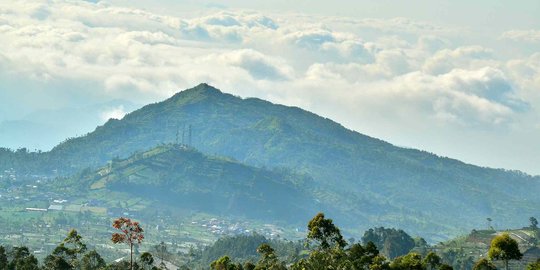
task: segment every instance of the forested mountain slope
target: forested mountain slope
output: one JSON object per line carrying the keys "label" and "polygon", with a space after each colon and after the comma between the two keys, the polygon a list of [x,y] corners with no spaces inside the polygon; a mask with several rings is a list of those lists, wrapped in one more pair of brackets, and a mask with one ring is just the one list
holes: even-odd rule
{"label": "forested mountain slope", "polygon": [[349,226],[365,228],[371,225],[382,225],[399,227],[414,232],[420,232],[427,237],[482,226],[486,217],[490,217],[509,227],[522,223],[524,218],[537,214],[536,206],[540,201],[536,195],[540,187],[540,179],[522,173],[478,167],[455,160],[441,157],[422,151],[401,148],[347,129],[335,122],[298,108],[279,105],[253,98],[244,99],[223,93],[206,83],[193,88],[183,91],[164,101],[146,106],[125,116],[122,120],[111,120],[88,135],[68,140],[47,153],[27,155],[30,162],[17,163],[14,153],[0,155],[0,162],[29,170],[49,171],[57,168],[60,173],[68,174],[90,166],[95,168],[116,157],[125,158],[138,151],[147,150],[161,143],[183,142],[205,153],[231,157],[240,162],[254,166],[272,168],[283,167],[288,168],[299,174],[306,174],[312,177],[318,189],[313,191],[317,198],[326,204],[336,205],[341,211],[336,220]]}

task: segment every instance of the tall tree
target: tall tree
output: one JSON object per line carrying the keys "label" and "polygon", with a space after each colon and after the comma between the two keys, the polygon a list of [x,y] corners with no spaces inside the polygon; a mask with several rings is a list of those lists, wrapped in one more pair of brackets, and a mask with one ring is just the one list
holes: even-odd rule
{"label": "tall tree", "polygon": [[255,268],[255,270],[286,270],[286,268],[278,259],[275,253],[275,250],[269,245],[265,243],[259,246],[257,250],[258,253],[261,254],[261,257],[257,264]]}
{"label": "tall tree", "polygon": [[488,252],[488,257],[493,260],[503,260],[505,267],[505,269],[508,270],[508,264],[510,260],[520,260],[523,256],[519,249],[518,244],[515,240],[510,237],[508,233],[504,233],[495,237],[492,241],[490,248]]}
{"label": "tall tree", "polygon": [[86,245],[82,242],[82,238],[75,229],[71,229],[68,233],[65,239],[54,249],[52,253],[45,258],[44,263],[44,269],[73,269],[78,268],[79,263],[79,259],[86,250]]}
{"label": "tall tree", "polygon": [[308,226],[308,234],[307,236],[308,240],[316,241],[321,249],[328,249],[335,246],[342,248],[346,247],[346,242],[343,237],[338,227],[334,225],[332,219],[326,219],[323,213],[319,213],[309,221]]}
{"label": "tall tree", "polygon": [[133,248],[134,244],[141,244],[144,238],[143,230],[140,226],[139,222],[133,221],[128,218],[121,217],[114,221],[112,226],[116,229],[120,231],[120,233],[113,233],[111,238],[112,242],[116,244],[119,243],[123,243],[127,244],[130,248],[130,269],[133,270]]}

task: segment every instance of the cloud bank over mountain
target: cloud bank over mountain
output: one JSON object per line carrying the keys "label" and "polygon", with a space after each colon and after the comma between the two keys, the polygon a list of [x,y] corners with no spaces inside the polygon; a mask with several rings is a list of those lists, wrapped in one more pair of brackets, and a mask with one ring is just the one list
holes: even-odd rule
{"label": "cloud bank over mountain", "polygon": [[[343,123],[349,128],[405,146],[419,148],[482,165],[519,169],[538,174],[539,151],[540,59],[538,29],[503,29],[489,39],[478,41],[478,30],[461,26],[448,26],[407,18],[357,18],[332,15],[313,15],[295,12],[279,13],[234,9],[211,9],[180,16],[102,2],[48,1],[18,1],[0,5],[0,121],[17,120],[37,109],[81,107],[116,99],[122,99],[141,104],[163,99],[182,89],[207,81],[224,91],[246,97],[254,96],[289,105],[299,106]],[[96,119],[109,116],[120,117],[127,112],[119,105],[108,111],[95,111]]]}

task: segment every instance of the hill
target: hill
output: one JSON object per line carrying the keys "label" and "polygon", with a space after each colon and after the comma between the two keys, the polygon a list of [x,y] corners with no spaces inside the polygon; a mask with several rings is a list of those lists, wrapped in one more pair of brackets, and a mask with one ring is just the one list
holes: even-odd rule
{"label": "hill", "polygon": [[75,184],[80,191],[104,189],[112,191],[129,193],[133,196],[156,202],[174,209],[201,211],[217,215],[225,215],[268,221],[294,223],[297,217],[308,218],[317,208],[317,203],[303,187],[309,183],[310,179],[289,173],[271,171],[248,166],[226,158],[208,156],[185,146],[171,144],[161,145],[148,151],[138,153],[124,160],[115,159],[105,166],[95,171],[88,171],[64,180],[64,185]]}
{"label": "hill", "polygon": [[271,168],[288,168],[296,173],[310,175],[317,187],[310,191],[322,204],[335,206],[336,212],[331,214],[340,225],[360,231],[373,226],[386,226],[403,228],[413,233],[420,233],[428,239],[442,239],[482,226],[486,217],[490,217],[507,227],[518,226],[525,218],[537,214],[537,206],[540,200],[536,194],[540,187],[540,179],[518,172],[478,167],[418,150],[401,148],[345,128],[337,123],[299,108],[279,105],[255,98],[244,99],[226,94],[207,84],[201,84],[191,89],[185,90],[162,102],[148,105],[127,115],[121,120],[111,120],[85,136],[68,140],[46,153],[14,153],[4,150],[0,157],[2,167],[12,167],[32,173],[57,171],[62,174],[70,174],[88,167],[97,168],[113,158],[126,158],[136,152],[150,149],[159,144],[182,141],[204,153],[226,156],[251,166]]}
{"label": "hill", "polygon": [[[538,230],[530,227],[524,227],[520,229],[510,229],[498,231],[492,229],[486,230],[473,230],[468,234],[443,242],[439,243],[429,249],[441,255],[444,260],[454,266],[454,269],[471,269],[474,263],[482,258],[486,258],[489,250],[490,244],[494,237],[503,233],[508,233],[510,237],[516,241],[522,254],[524,255],[522,259],[518,261],[510,261],[510,269],[525,269],[528,264],[536,261],[540,256],[540,249],[538,246]],[[501,261],[495,261],[495,264],[502,269],[504,266]]]}

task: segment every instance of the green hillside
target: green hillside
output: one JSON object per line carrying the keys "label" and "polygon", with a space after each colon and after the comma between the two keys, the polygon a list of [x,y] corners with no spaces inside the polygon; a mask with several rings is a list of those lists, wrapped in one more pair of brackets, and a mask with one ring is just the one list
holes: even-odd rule
{"label": "green hillside", "polygon": [[265,170],[252,167],[224,158],[206,156],[196,150],[180,145],[162,145],[148,151],[139,153],[127,159],[111,161],[108,165],[93,172],[87,172],[64,180],[66,185],[78,183],[79,191],[105,189],[118,192],[126,192],[138,197],[157,202],[175,209],[202,211],[218,215],[222,214],[266,221],[277,221],[293,223],[300,217],[306,218],[317,210],[317,204],[304,187],[309,185],[310,180],[301,176]]}
{"label": "green hillside", "polygon": [[333,205],[335,220],[344,226],[359,231],[374,226],[389,226],[402,228],[430,239],[443,239],[482,226],[486,216],[500,221],[503,227],[516,227],[523,217],[538,215],[537,206],[540,200],[536,194],[540,187],[539,177],[532,177],[519,172],[482,168],[417,150],[401,148],[347,129],[335,122],[298,108],[279,105],[253,98],[244,99],[223,93],[208,85],[202,85],[183,91],[164,101],[146,106],[125,116],[122,120],[111,120],[85,136],[68,140],[46,153],[15,153],[5,150],[0,153],[1,168],[13,167],[30,173],[54,171],[66,175],[88,167],[97,168],[113,158],[126,158],[136,152],[148,150],[162,143],[183,142],[205,153],[233,158],[239,162],[258,167],[283,168],[312,177],[316,186],[309,190],[322,205]]}

